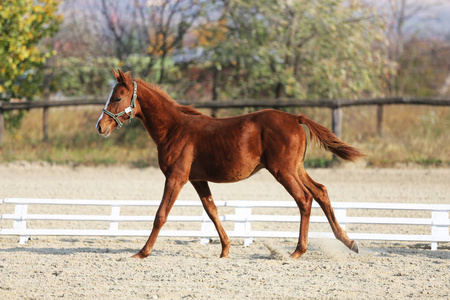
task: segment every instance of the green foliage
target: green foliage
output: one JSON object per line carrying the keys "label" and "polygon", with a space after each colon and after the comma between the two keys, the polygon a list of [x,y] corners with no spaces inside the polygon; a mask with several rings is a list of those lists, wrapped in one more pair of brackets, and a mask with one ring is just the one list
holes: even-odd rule
{"label": "green foliage", "polygon": [[340,163],[339,162],[336,158],[336,160],[324,158],[318,158],[314,159],[306,159],[304,162],[305,169],[306,168],[329,168],[333,166],[333,165],[337,165]]}
{"label": "green foliage", "polygon": [[374,49],[374,44],[383,38],[383,25],[372,10],[353,1],[333,0],[307,1],[234,0],[226,2],[221,20],[225,20],[227,37],[210,46],[214,56],[210,64],[220,70],[231,69],[220,74],[221,98],[263,97],[291,97],[315,99],[320,98],[334,99],[339,98],[353,98],[379,94],[383,83],[382,76],[389,68],[384,53],[385,45],[380,45]]}
{"label": "green foliage", "polygon": [[115,81],[112,75],[110,66],[115,66],[119,65],[119,60],[111,57],[92,57],[87,59],[72,56],[67,58],[60,59],[58,63],[59,67],[55,72],[55,78],[57,82],[58,89],[66,96],[81,96],[86,97],[104,95],[111,90],[111,84],[116,82]]}
{"label": "green foliage", "polygon": [[38,69],[43,66],[46,58],[53,54],[49,51],[44,51],[38,48],[38,43],[45,38],[53,35],[58,29],[58,25],[61,20],[61,16],[55,15],[59,2],[55,0],[4,0],[0,5],[0,61],[2,62],[0,66],[0,94],[2,99],[19,98],[25,97],[31,99],[38,91],[38,84],[43,80],[36,74]]}
{"label": "green foliage", "polygon": [[3,113],[5,122],[3,123],[7,126],[5,126],[8,130],[13,132],[17,129],[20,128],[21,122],[24,116],[25,112],[24,110],[19,110],[17,111],[7,111]]}
{"label": "green foliage", "polygon": [[[144,69],[151,59],[149,56],[136,54],[133,54],[128,56],[124,62],[112,56],[100,57],[93,57],[85,58],[72,56],[67,58],[60,59],[58,63],[59,67],[55,71],[55,77],[58,90],[67,96],[85,96],[83,97],[103,96],[111,90],[111,85],[116,84],[110,69],[125,65],[129,66],[134,76],[144,73]],[[155,72],[146,77],[141,78],[149,82],[158,82],[159,78],[157,70],[161,68],[161,60],[159,59],[153,61]],[[171,58],[164,59],[164,68],[169,71],[173,78],[180,71],[174,64]]]}
{"label": "green foliage", "polygon": [[[58,25],[62,18],[55,15],[59,2],[52,0],[7,0],[0,2],[0,101],[6,101],[12,98],[23,98],[32,99],[34,95],[39,92],[42,84],[43,78],[41,70],[46,59],[53,54],[49,51],[43,51],[39,49],[38,44],[45,38],[54,34],[58,29]],[[4,114],[5,120],[5,127],[10,130],[14,130],[19,128],[25,111],[19,111],[17,112],[7,112]]]}

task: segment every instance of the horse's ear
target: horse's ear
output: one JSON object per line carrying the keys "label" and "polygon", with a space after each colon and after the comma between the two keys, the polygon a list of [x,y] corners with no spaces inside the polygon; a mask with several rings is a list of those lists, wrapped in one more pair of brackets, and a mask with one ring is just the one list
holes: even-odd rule
{"label": "horse's ear", "polygon": [[125,83],[126,86],[132,87],[133,85],[132,80],[130,74],[130,72],[125,73],[125,75],[119,68],[118,70],[119,74],[119,78],[117,80],[118,82],[122,82]]}
{"label": "horse's ear", "polygon": [[119,82],[120,75],[113,69],[112,68],[112,72],[114,76],[115,77],[117,82]]}

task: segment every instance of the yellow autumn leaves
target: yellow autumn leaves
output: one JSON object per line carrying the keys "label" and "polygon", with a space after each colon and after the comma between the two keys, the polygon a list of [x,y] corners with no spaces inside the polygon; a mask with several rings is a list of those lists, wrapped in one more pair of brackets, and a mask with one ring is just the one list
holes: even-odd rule
{"label": "yellow autumn leaves", "polygon": [[44,38],[52,35],[57,31],[58,25],[62,20],[62,16],[56,14],[60,1],[54,0],[4,0],[0,5],[0,60],[2,63],[0,67],[0,88],[1,98],[6,98],[14,96],[10,94],[20,94],[20,87],[14,85],[18,77],[23,76],[26,71],[43,64],[48,57],[52,55],[52,52],[45,49],[39,49],[37,45]]}

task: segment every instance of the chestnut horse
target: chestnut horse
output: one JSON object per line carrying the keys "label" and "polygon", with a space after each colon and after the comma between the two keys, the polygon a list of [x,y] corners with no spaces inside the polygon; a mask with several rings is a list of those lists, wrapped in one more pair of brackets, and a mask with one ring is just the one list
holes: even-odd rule
{"label": "chestnut horse", "polygon": [[159,166],[166,178],[162,200],[155,217],[152,231],[144,247],[133,258],[144,258],[150,255],[158,235],[182,187],[189,181],[197,191],[205,210],[217,229],[222,249],[220,257],[228,257],[230,241],[221,223],[207,181],[222,183],[234,182],[248,178],[265,167],[294,199],[299,209],[301,217],[299,239],[295,250],[290,257],[296,259],[306,252],[309,223],[313,198],[319,203],[331,226],[334,235],[350,249],[358,253],[357,243],[349,239],[346,233],[337,222],[325,187],[311,179],[305,170],[303,164],[306,148],[306,135],[301,123],[308,127],[313,140],[342,159],[351,161],[363,156],[361,152],[340,140],[328,129],[302,115],[297,116],[292,114],[270,109],[229,118],[215,118],[207,116],[188,106],[179,105],[158,87],[137,79],[133,80],[129,74],[112,71],[117,82],[96,125],[99,134],[107,136],[117,127],[121,127],[123,122],[134,117],[140,120],[157,146]]}

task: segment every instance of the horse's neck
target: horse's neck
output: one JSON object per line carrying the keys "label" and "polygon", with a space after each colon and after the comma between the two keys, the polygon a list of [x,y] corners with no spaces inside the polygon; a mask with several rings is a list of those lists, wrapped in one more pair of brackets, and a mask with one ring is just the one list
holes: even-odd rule
{"label": "horse's neck", "polygon": [[144,126],[155,142],[157,144],[165,140],[167,135],[175,126],[179,125],[183,114],[176,108],[176,104],[173,100],[167,99],[156,91],[146,88],[142,90],[142,95],[139,102],[142,116],[140,118]]}

